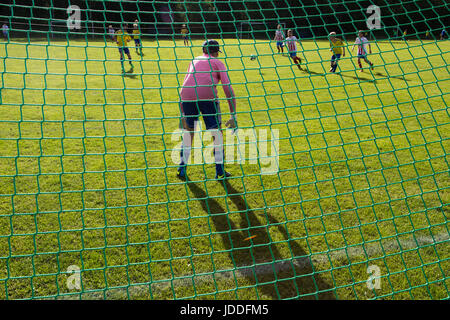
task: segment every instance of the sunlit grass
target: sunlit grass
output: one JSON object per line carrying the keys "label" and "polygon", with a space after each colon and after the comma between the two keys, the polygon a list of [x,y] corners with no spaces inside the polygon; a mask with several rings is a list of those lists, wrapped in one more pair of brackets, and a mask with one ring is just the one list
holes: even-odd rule
{"label": "sunlit grass", "polygon": [[[449,42],[374,42],[374,71],[356,72],[357,62],[349,53],[340,63],[339,74],[328,74],[330,54],[327,42],[302,42],[304,71],[299,71],[286,56],[277,53],[273,42],[226,40],[221,58],[226,63],[238,100],[238,118],[241,135],[254,129],[257,134],[279,132],[279,173],[262,176],[261,167],[246,151],[242,164],[236,161],[226,166],[233,176],[225,185],[213,180],[215,166],[198,161],[189,167],[190,184],[176,179],[176,147],[180,143],[178,93],[190,60],[201,53],[201,41],[194,41],[193,47],[184,47],[182,41],[144,41],[144,57],[138,57],[130,47],[135,67],[132,73],[122,75],[117,48],[110,41],[0,43],[0,82],[2,106],[0,144],[0,298],[148,298],[158,299],[191,298],[261,299],[310,298],[365,299],[381,297],[391,299],[441,299],[449,296],[448,212],[449,194],[448,156],[450,124],[448,110],[449,79],[448,74]],[[82,270],[82,290],[69,290],[66,284],[71,264]],[[381,268],[381,289],[369,290],[366,283],[370,264]],[[234,138],[224,143],[235,146],[238,140]],[[212,144],[205,133],[203,145]],[[251,54],[258,54],[257,60],[250,61]],[[226,100],[220,102],[226,114]]]}

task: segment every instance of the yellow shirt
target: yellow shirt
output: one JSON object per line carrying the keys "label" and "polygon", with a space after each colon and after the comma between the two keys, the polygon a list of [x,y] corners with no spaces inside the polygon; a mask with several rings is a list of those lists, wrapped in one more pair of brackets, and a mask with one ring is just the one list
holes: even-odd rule
{"label": "yellow shirt", "polygon": [[133,36],[134,34],[133,38],[135,39],[139,39],[140,35],[141,34],[139,29],[133,29]]}
{"label": "yellow shirt", "polygon": [[122,30],[118,30],[116,33],[116,39],[118,47],[127,47],[127,42],[131,40],[131,38],[127,32],[123,32]]}
{"label": "yellow shirt", "polygon": [[188,33],[188,29],[186,28],[182,28],[181,31],[182,34],[185,35]]}
{"label": "yellow shirt", "polygon": [[341,39],[337,39],[333,42],[331,42],[330,47],[331,47],[334,54],[343,54],[343,48],[344,44]]}

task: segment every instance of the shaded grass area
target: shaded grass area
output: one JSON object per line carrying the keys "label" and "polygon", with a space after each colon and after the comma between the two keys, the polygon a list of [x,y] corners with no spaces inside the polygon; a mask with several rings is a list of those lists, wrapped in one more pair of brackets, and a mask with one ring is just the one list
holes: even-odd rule
{"label": "shaded grass area", "polygon": [[[234,161],[226,166],[234,177],[224,184],[212,180],[215,166],[198,160],[189,167],[190,184],[175,178],[179,129],[178,90],[190,60],[200,54],[201,40],[188,47],[170,41],[144,42],[145,57],[134,55],[134,72],[122,76],[116,47],[111,43],[92,41],[13,43],[0,43],[0,81],[2,109],[0,143],[0,299],[49,298],[218,299],[441,299],[449,296],[449,233],[448,229],[449,197],[448,151],[449,145],[448,78],[449,42],[378,42],[371,58],[377,68],[356,73],[356,58],[349,55],[340,61],[339,74],[328,74],[330,55],[327,42],[302,42],[305,71],[300,71],[268,42],[227,40],[222,52],[237,96],[240,132],[270,137],[275,130],[279,133],[278,174],[261,175],[261,164],[250,153],[251,142],[243,136],[226,140]],[[367,268],[373,264],[380,269],[380,289],[367,289]],[[81,269],[81,290],[71,290],[66,286],[73,264]],[[202,144],[212,144],[205,133]],[[252,54],[258,54],[258,60],[249,61]],[[200,149],[193,152],[202,161]]]}

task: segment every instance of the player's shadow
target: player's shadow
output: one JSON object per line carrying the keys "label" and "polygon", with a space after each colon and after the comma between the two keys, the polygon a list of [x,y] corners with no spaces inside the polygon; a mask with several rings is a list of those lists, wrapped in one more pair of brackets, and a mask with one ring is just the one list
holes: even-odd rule
{"label": "player's shadow", "polygon": [[375,79],[370,79],[365,77],[349,75],[350,74],[338,73],[341,77],[351,78],[352,79],[362,82],[370,82],[375,83],[378,81]]}
{"label": "player's shadow", "polygon": [[123,76],[131,79],[137,79],[137,75],[134,74],[134,69],[132,68],[127,71],[123,73]]}
{"label": "player's shadow", "polygon": [[303,71],[309,74],[313,75],[326,76],[326,74],[324,73],[317,72],[306,68],[302,68],[302,72]]}
{"label": "player's shadow", "polygon": [[375,74],[375,75],[384,77],[388,78],[392,78],[402,80],[406,82],[410,81],[405,77],[400,75],[397,76],[393,76],[381,73],[382,72],[377,72],[373,74]]}
{"label": "player's shadow", "polygon": [[[210,198],[206,192],[195,183],[189,182],[187,186],[201,204],[203,210],[209,214],[215,227],[215,233],[221,236],[224,247],[236,269],[234,282],[243,286],[251,285],[256,287],[259,298],[271,298],[276,300],[280,299],[298,297],[305,299],[320,299],[331,300],[335,299],[334,288],[324,281],[320,274],[316,273],[307,254],[296,241],[290,238],[286,229],[285,224],[278,221],[268,213],[250,208],[244,194],[233,187],[229,182],[220,182],[226,193],[226,197],[234,203],[239,212],[231,213],[233,219],[229,218],[229,213],[214,198]],[[272,233],[280,234],[284,240],[277,239],[277,244],[270,236],[269,227],[275,229]],[[293,256],[281,255],[280,250],[282,246]],[[238,227],[233,221],[240,220]]]}

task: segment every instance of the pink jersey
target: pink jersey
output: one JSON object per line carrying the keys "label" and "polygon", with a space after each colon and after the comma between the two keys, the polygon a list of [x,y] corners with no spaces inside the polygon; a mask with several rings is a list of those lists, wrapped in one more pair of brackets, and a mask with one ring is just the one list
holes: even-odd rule
{"label": "pink jersey", "polygon": [[216,85],[220,82],[222,83],[225,94],[227,98],[234,98],[234,93],[228,76],[226,67],[223,62],[206,54],[202,56],[196,57],[189,66],[188,71],[185,77],[180,94],[181,101],[214,100],[218,98]]}
{"label": "pink jersey", "polygon": [[365,37],[357,37],[355,43],[355,45],[358,45],[358,55],[365,55],[369,52],[367,52],[367,47],[369,43],[368,39]]}
{"label": "pink jersey", "polygon": [[286,38],[286,42],[288,49],[289,52],[297,52],[297,38],[295,36],[291,36]]}

